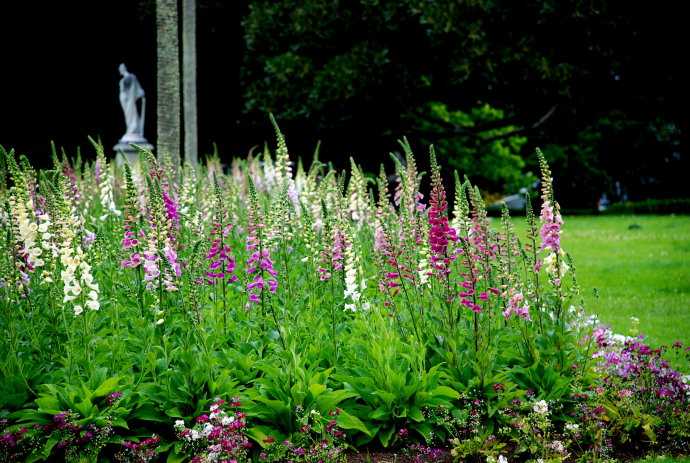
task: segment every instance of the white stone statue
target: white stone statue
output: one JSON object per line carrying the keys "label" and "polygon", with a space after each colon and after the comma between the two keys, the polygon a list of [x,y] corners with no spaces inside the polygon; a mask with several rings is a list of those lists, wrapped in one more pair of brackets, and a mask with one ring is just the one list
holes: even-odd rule
{"label": "white stone statue", "polygon": [[[124,141],[130,139],[139,139],[143,138],[143,133],[145,110],[145,93],[136,76],[128,71],[125,64],[120,64],[119,71],[122,77],[119,83],[119,99],[124,113],[126,128],[126,132],[122,139]],[[138,113],[137,102],[141,98],[141,114]]]}
{"label": "white stone statue", "polygon": [[[125,64],[120,64],[118,70],[122,77],[119,82],[119,99],[124,115],[126,129],[125,133],[114,148],[116,152],[126,154],[128,158],[133,158],[136,150],[130,144],[136,144],[152,151],[153,146],[149,144],[144,136],[145,104],[145,93],[136,76],[128,71]],[[140,111],[136,103],[141,99]]]}

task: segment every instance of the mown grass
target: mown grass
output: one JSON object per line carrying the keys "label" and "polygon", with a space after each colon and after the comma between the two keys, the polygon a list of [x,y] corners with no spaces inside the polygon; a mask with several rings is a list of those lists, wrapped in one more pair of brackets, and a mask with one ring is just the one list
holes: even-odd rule
{"label": "mown grass", "polygon": [[[630,334],[632,316],[640,319],[640,333],[645,334],[652,345],[669,345],[677,340],[690,345],[690,216],[580,216],[566,217],[562,239],[564,249],[571,254],[575,261],[578,281],[581,286],[587,310],[598,315],[602,321],[610,325],[617,333]],[[684,359],[675,363],[682,366],[685,371],[690,371],[690,364]]]}
{"label": "mown grass", "polygon": [[690,457],[675,457],[677,458],[662,456],[656,457],[648,457],[642,460],[640,460],[636,463],[690,463]]}

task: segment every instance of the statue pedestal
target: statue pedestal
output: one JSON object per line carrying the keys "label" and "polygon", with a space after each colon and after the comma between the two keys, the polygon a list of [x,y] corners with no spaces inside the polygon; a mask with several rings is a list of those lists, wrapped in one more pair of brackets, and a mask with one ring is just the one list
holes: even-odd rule
{"label": "statue pedestal", "polygon": [[122,165],[125,161],[133,166],[138,163],[139,159],[140,153],[132,144],[153,152],[154,146],[148,142],[144,137],[128,137],[126,136],[119,140],[119,141],[113,148],[116,154],[116,161],[118,165]]}

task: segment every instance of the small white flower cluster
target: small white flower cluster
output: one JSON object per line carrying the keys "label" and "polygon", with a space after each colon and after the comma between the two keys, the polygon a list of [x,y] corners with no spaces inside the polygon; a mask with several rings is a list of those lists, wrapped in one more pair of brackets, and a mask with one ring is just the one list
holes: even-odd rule
{"label": "small white flower cluster", "polygon": [[565,454],[566,450],[565,446],[562,441],[557,440],[555,440],[550,443],[549,442],[549,447],[555,452],[559,454]]}
{"label": "small white flower cluster", "polygon": [[576,423],[566,423],[565,426],[565,430],[569,432],[574,434],[578,432],[580,428],[578,424]]}
{"label": "small white flower cluster", "polygon": [[[195,441],[203,438],[205,439],[210,436],[216,425],[228,426],[236,421],[236,417],[232,414],[228,414],[220,407],[218,403],[215,403],[210,406],[210,412],[208,416],[209,421],[205,422],[202,426],[200,430],[192,428],[185,432],[186,426],[184,420],[176,420],[174,426],[175,431],[178,433],[186,432],[183,434],[183,438],[188,441]],[[221,451],[220,446],[217,451],[219,454]]]}
{"label": "small white flower cluster", "polygon": [[545,415],[549,413],[548,403],[544,400],[541,400],[536,402],[533,406],[533,411],[538,414],[541,415]]}
{"label": "small white flower cluster", "polygon": [[508,463],[508,459],[503,455],[499,455],[498,459],[492,456],[487,456],[486,461],[486,463]]}
{"label": "small white flower cluster", "polygon": [[223,426],[227,426],[235,421],[235,415],[227,415],[227,413],[221,409],[218,404],[212,404],[210,407],[210,411],[209,418],[212,420],[220,420],[220,422]]}
{"label": "small white flower cluster", "polygon": [[[191,429],[189,433],[184,438],[189,441],[193,441],[201,439],[203,435],[199,431],[195,429]],[[174,429],[178,432],[182,432],[185,428],[185,424],[184,420],[176,420],[175,422]]]}

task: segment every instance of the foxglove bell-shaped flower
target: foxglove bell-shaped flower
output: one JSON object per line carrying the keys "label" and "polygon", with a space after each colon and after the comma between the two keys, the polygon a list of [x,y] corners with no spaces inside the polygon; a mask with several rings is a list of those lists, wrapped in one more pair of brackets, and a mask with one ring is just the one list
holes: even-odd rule
{"label": "foxglove bell-shaped flower", "polygon": [[224,243],[224,239],[232,228],[229,224],[221,228],[221,224],[217,222],[213,224],[212,235],[215,236],[207,253],[205,258],[210,262],[206,272],[206,276],[208,284],[215,284],[220,281],[236,282],[239,278],[234,273],[236,265],[230,246]]}

